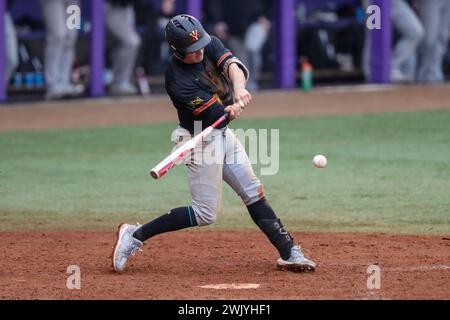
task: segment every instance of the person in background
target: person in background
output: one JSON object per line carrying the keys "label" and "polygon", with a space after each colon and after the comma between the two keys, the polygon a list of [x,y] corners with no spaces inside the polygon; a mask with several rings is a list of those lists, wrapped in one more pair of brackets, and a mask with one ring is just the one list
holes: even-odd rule
{"label": "person in background", "polygon": [[116,42],[112,52],[112,61],[113,81],[109,89],[110,94],[115,95],[132,95],[137,94],[137,89],[132,83],[132,79],[133,71],[137,57],[141,41],[139,36],[135,28],[135,14],[133,4],[134,0],[107,0],[105,3],[105,23],[107,31],[112,35]]}
{"label": "person in background", "polygon": [[18,42],[14,24],[11,16],[9,10],[11,7],[13,0],[8,0],[7,5],[7,10],[5,14],[5,46],[6,50],[5,54],[6,62],[6,68],[5,79],[7,83],[8,81],[19,64],[18,57]]}
{"label": "person in background", "polygon": [[267,40],[268,34],[271,28],[271,23],[265,14],[268,10],[269,5],[268,1],[254,0],[248,0],[244,1],[236,0],[210,0],[205,3],[206,14],[212,21],[214,34],[225,43],[230,49],[248,68],[250,72],[250,77],[247,86],[250,91],[254,91],[259,89],[258,81],[260,77],[263,62],[262,53],[263,46]]}
{"label": "person in background", "polygon": [[77,30],[67,28],[66,23],[67,16],[66,11],[67,7],[71,5],[79,5],[79,0],[40,0],[44,21],[46,28],[46,44],[44,62],[44,69],[47,87],[46,96],[47,99],[56,99],[71,96],[76,96],[81,95],[84,91],[84,86],[73,84],[71,80],[72,68],[75,56],[75,45],[77,38]]}
{"label": "person in background", "polygon": [[444,82],[445,78],[443,73],[442,66],[443,58],[448,47],[448,42],[450,27],[450,0],[416,0],[415,5],[418,11],[418,15],[424,27],[425,36],[422,43],[419,48],[419,61],[418,66],[417,81],[421,83],[436,84]]}
{"label": "person in background", "polygon": [[175,0],[162,0],[157,18],[156,18],[158,34],[159,34],[162,40],[159,52],[159,58],[165,68],[168,64],[171,56],[171,50],[169,46],[165,40],[165,34],[164,30],[166,25],[175,14],[176,9]]}
{"label": "person in background", "polygon": [[414,82],[416,73],[417,57],[416,52],[424,36],[424,29],[418,17],[412,8],[406,0],[392,0],[392,7],[391,16],[394,29],[400,34],[400,37],[393,48],[391,72],[391,82]]}
{"label": "person in background", "polygon": [[154,75],[163,75],[165,72],[171,56],[171,51],[165,39],[164,29],[170,19],[176,15],[176,5],[175,0],[154,0],[150,1],[142,0],[138,0],[136,8],[136,17],[138,25],[144,25],[147,27],[145,32],[142,36],[143,38],[142,59],[141,63],[144,67],[147,73]]}
{"label": "person in background", "polygon": [[[425,33],[423,26],[412,6],[409,1],[403,0],[391,0],[391,20],[393,29],[399,34],[399,38],[392,50],[392,58],[390,74],[390,80],[394,83],[408,83],[416,81],[417,65],[417,52]],[[371,57],[371,43],[370,30],[366,29],[366,33],[363,50],[362,67],[366,80],[370,82],[371,72],[371,67],[370,63]],[[371,0],[362,0],[363,8],[367,8],[371,4]]]}

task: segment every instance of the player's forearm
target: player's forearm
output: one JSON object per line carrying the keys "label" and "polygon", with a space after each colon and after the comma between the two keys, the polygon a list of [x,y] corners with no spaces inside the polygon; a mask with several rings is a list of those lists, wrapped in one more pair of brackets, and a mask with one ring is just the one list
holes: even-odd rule
{"label": "player's forearm", "polygon": [[245,89],[246,83],[246,75],[236,63],[231,63],[228,70],[229,77],[232,83],[233,87],[234,100],[234,104],[228,106],[225,111],[230,113],[229,119],[232,120],[238,118],[243,110],[250,102],[252,98],[250,93]]}
{"label": "player's forearm", "polygon": [[245,89],[246,84],[246,80],[244,72],[241,69],[237,64],[233,63],[229,66],[228,71],[229,77],[231,81],[235,92],[240,90]]}

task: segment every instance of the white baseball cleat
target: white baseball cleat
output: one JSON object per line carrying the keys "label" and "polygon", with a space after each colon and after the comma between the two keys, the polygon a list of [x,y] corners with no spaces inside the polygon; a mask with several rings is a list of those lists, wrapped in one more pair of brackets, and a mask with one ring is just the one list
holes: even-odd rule
{"label": "white baseball cleat", "polygon": [[316,263],[305,257],[299,245],[296,245],[291,248],[291,254],[289,259],[285,260],[280,257],[277,261],[277,265],[278,269],[282,270],[286,270],[296,272],[307,272],[314,271],[316,267]]}
{"label": "white baseball cleat", "polygon": [[133,225],[123,223],[119,225],[117,233],[117,240],[113,250],[112,261],[113,269],[117,272],[122,272],[130,255],[134,255],[136,251],[142,251],[140,248],[142,247],[143,243],[139,240],[133,237],[133,233],[141,226],[139,224]]}

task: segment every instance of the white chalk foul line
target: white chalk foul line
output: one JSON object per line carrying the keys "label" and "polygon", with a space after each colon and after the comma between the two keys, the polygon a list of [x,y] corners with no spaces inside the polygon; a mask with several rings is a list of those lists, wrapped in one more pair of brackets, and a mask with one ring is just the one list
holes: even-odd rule
{"label": "white chalk foul line", "polygon": [[399,268],[381,268],[382,271],[397,271],[401,272],[408,271],[420,271],[439,270],[450,270],[450,266],[444,265],[434,265],[430,266],[419,266],[415,267]]}
{"label": "white chalk foul line", "polygon": [[[407,266],[403,267],[384,267],[382,263],[378,266],[381,268],[381,271],[391,271],[395,272],[414,271],[418,271],[439,270],[450,270],[450,265],[419,265],[408,267]],[[343,263],[336,264],[338,263],[323,264],[322,266],[331,267],[331,268],[336,267],[342,267],[355,268],[359,268],[359,266],[349,263],[347,263],[343,262]],[[363,265],[360,266],[363,267]]]}
{"label": "white chalk foul line", "polygon": [[198,286],[201,288],[209,289],[224,290],[231,290],[250,289],[256,289],[260,287],[260,284],[248,283],[244,283],[238,284],[233,283],[229,284],[213,284]]}

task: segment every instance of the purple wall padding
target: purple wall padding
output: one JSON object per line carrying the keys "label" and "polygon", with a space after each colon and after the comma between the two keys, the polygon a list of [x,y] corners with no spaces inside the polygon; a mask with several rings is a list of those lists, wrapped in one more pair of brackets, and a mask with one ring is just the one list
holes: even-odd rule
{"label": "purple wall padding", "polygon": [[91,44],[90,57],[90,65],[91,69],[90,76],[90,91],[92,97],[104,96],[104,83],[103,79],[104,61],[104,44],[105,40],[104,23],[104,0],[91,0],[91,8],[92,26],[90,44]]}
{"label": "purple wall padding", "polygon": [[5,53],[5,18],[6,0],[0,0],[0,102],[5,101],[6,99],[6,86],[5,75],[6,71],[5,60],[6,62]]}
{"label": "purple wall padding", "polygon": [[195,17],[200,20],[202,19],[202,6],[203,0],[187,0],[187,6],[186,10],[187,14],[191,15]]}
{"label": "purple wall padding", "polygon": [[297,29],[295,13],[296,0],[281,0],[277,2],[276,30],[277,38],[277,79],[278,87],[283,88],[291,88],[295,87],[296,71],[296,58],[297,54],[296,43],[296,27]]}
{"label": "purple wall padding", "polygon": [[390,83],[390,77],[391,59],[392,51],[392,35],[391,12],[391,0],[372,0],[372,4],[380,7],[381,11],[381,29],[375,29],[370,31],[371,41],[371,59],[370,66],[371,82],[378,83]]}

